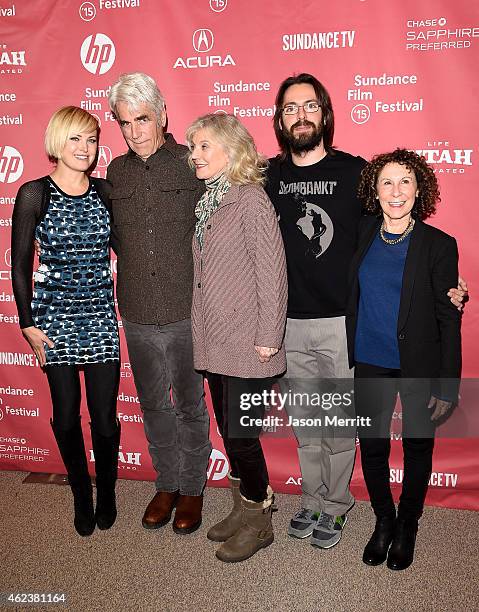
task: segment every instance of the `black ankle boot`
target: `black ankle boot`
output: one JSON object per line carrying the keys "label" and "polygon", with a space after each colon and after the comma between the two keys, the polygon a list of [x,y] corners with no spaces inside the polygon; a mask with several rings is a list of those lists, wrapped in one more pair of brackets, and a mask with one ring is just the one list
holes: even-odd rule
{"label": "black ankle boot", "polygon": [[418,527],[418,523],[417,519],[404,519],[398,517],[396,524],[394,536],[387,558],[387,565],[389,569],[396,570],[404,570],[412,564],[414,556],[415,541]]}
{"label": "black ankle boot", "polygon": [[110,436],[103,436],[96,431],[95,427],[91,424],[92,442],[95,459],[96,475],[96,483],[97,495],[95,517],[96,523],[99,529],[104,530],[111,528],[116,519],[117,515],[115,492],[115,488],[117,477],[118,455],[120,436],[121,431],[119,422],[116,423],[117,430]]}
{"label": "black ankle boot", "polygon": [[377,517],[375,528],[373,533],[364,550],[362,559],[365,564],[372,566],[376,566],[381,564],[386,560],[389,547],[393,539],[395,523],[395,516]]}
{"label": "black ankle boot", "polygon": [[70,430],[60,430],[50,421],[54,435],[68,475],[68,479],[74,500],[74,510],[75,514],[74,523],[75,528],[80,536],[89,536],[94,532],[95,522],[91,479],[89,475],[80,419],[74,425]]}

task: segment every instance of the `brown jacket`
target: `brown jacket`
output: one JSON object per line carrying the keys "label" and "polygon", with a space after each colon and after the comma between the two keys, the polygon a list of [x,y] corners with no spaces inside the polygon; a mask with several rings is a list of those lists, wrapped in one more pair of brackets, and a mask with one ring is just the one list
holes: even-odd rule
{"label": "brown jacket", "polygon": [[193,271],[191,249],[191,242],[196,220],[194,209],[199,198],[204,191],[204,183],[196,178],[185,160],[188,150],[185,146],[177,144],[171,134],[165,134],[166,141],[154,154],[144,161],[131,151],[113,160],[108,169],[107,179],[112,183],[111,199],[113,218],[112,235],[119,247],[117,252],[118,262],[117,295],[121,315],[131,322],[162,325],[189,318],[191,307],[191,292]]}
{"label": "brown jacket", "polygon": [[[233,185],[207,223],[204,235],[204,247],[200,253],[197,237],[193,236],[194,281],[193,291],[192,322],[194,358],[195,369],[244,378],[262,378],[278,375],[286,370],[286,361],[283,343],[287,302],[287,281],[284,248],[275,212],[264,190],[256,185]],[[279,352],[263,365],[259,360],[254,345],[279,348]]]}

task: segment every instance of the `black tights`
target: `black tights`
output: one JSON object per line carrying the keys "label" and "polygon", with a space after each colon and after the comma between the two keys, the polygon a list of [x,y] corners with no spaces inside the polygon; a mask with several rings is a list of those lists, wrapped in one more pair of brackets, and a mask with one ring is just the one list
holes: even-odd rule
{"label": "black tights", "polygon": [[242,415],[263,419],[265,409],[263,405],[251,407],[248,411],[243,412],[240,408],[240,398],[242,394],[261,393],[265,390],[270,391],[272,384],[272,379],[245,379],[216,374],[206,373],[216,419],[230,465],[231,477],[240,478],[240,492],[247,499],[256,502],[263,502],[267,497],[267,488],[269,480],[267,467],[260,440],[261,426],[244,427],[239,424]]}
{"label": "black tights", "polygon": [[116,407],[120,373],[120,366],[118,361],[112,362],[88,364],[83,366],[69,365],[50,365],[45,368],[50,388],[53,407],[53,423],[58,430],[67,431],[74,427],[79,419],[81,395],[79,369],[84,369],[84,374],[87,403],[92,425],[98,434],[108,437],[116,433]]}

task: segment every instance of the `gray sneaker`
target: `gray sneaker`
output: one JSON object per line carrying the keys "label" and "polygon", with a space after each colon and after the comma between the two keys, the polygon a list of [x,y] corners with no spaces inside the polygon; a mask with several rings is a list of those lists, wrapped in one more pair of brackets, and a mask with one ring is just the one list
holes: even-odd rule
{"label": "gray sneaker", "polygon": [[311,545],[326,549],[328,549],[336,545],[340,540],[342,535],[342,531],[347,521],[347,515],[335,516],[322,512],[321,512],[316,524],[313,529],[311,541]]}
{"label": "gray sneaker", "polygon": [[312,534],[320,514],[319,512],[304,508],[301,508],[294,516],[291,520],[288,529],[288,534],[291,536],[302,539],[307,537]]}

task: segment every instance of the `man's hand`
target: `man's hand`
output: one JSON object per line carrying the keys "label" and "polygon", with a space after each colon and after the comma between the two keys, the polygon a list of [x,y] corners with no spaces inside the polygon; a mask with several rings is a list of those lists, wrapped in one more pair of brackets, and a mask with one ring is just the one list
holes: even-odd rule
{"label": "man's hand", "polygon": [[41,254],[41,248],[40,244],[38,240],[35,240],[34,243],[34,247],[35,253],[39,258]]}
{"label": "man's hand", "polygon": [[463,310],[465,302],[468,301],[469,297],[467,285],[467,282],[459,276],[457,288],[451,288],[447,294],[450,298],[452,303],[457,307],[459,311]]}
{"label": "man's hand", "polygon": [[452,405],[452,402],[439,399],[433,396],[432,395],[429,403],[428,407],[432,412],[431,416],[431,420],[434,421],[439,419],[445,415],[450,409]]}
{"label": "man's hand", "polygon": [[267,363],[270,359],[271,357],[277,353],[279,349],[275,348],[263,347],[255,346],[255,349],[258,355],[258,358],[261,363]]}
{"label": "man's hand", "polygon": [[46,343],[50,349],[54,347],[54,342],[49,339],[39,328],[33,326],[22,328],[22,332],[35,354],[40,366],[43,367],[46,363],[46,355],[44,345]]}

